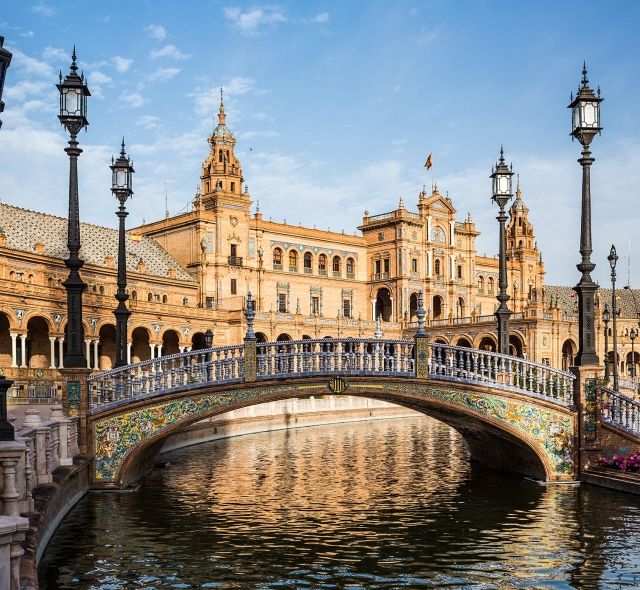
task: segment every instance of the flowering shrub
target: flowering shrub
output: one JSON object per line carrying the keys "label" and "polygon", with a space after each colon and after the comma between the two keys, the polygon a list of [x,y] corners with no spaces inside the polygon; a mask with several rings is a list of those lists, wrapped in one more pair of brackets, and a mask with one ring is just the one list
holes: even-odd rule
{"label": "flowering shrub", "polygon": [[611,457],[603,457],[599,459],[599,465],[601,466],[628,472],[640,472],[640,452],[635,452],[625,457],[621,455],[614,455]]}
{"label": "flowering shrub", "polygon": [[627,471],[634,472],[640,472],[640,453],[637,452],[632,454],[627,457],[625,467]]}

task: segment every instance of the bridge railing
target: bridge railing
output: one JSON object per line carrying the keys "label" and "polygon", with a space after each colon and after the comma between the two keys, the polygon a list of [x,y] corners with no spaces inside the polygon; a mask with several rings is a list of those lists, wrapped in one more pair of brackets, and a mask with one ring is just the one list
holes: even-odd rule
{"label": "bridge railing", "polygon": [[203,384],[215,382],[220,384],[238,382],[244,379],[244,345],[231,345],[169,355],[96,374],[88,377],[89,395],[89,406],[93,407],[132,398],[144,397],[154,393],[196,387]]}
{"label": "bridge railing", "polygon": [[361,375],[413,376],[415,370],[414,353],[415,340],[391,340],[352,338],[343,339],[308,339],[296,341],[257,343],[257,379],[274,379],[299,375],[311,376],[328,374]]}
{"label": "bridge railing", "polygon": [[640,435],[640,402],[637,401],[623,394],[601,386],[600,388],[601,420],[604,422],[634,433]]}
{"label": "bridge railing", "polygon": [[573,405],[573,382],[576,377],[571,373],[516,357],[493,352],[436,343],[430,343],[431,353],[429,372],[431,378],[479,384],[515,391],[569,406]]}

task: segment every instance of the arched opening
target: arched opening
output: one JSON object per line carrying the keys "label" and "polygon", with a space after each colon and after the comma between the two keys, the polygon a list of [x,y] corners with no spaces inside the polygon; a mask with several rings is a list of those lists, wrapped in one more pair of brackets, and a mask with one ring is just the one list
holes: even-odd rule
{"label": "arched opening", "polygon": [[442,337],[437,337],[433,339],[433,341],[434,343],[445,344],[445,345],[449,343]]}
{"label": "arched opening", "polygon": [[192,335],[191,341],[192,345],[192,350],[202,350],[206,348],[205,337],[204,333],[200,332],[197,332]]}
{"label": "arched opening", "polygon": [[465,337],[461,337],[456,341],[455,345],[461,347],[472,348],[472,345],[469,339]]}
{"label": "arched opening", "polygon": [[312,337],[308,335],[302,335],[302,339],[304,340],[308,340],[312,339]]}
{"label": "arched opening", "polygon": [[341,258],[337,255],[333,257],[332,265],[333,275],[335,276],[339,276],[341,271]]}
{"label": "arched opening", "polygon": [[312,254],[309,252],[305,252],[303,260],[304,272],[308,274],[312,273]]}
{"label": "arched opening", "polygon": [[256,335],[256,339],[258,343],[262,343],[267,342],[267,338],[265,334],[261,332],[257,332]]}
{"label": "arched opening", "polygon": [[273,268],[277,270],[281,270],[282,268],[282,250],[278,247],[273,250]]}
{"label": "arched opening", "polygon": [[576,346],[572,340],[568,339],[563,343],[562,350],[562,366],[563,370],[568,370],[570,366],[574,366],[576,351]]}
{"label": "arched opening", "polygon": [[494,279],[491,277],[489,277],[487,281],[487,293],[490,294],[494,294]]}
{"label": "arched opening", "polygon": [[465,302],[463,298],[462,297],[458,297],[456,303],[456,313],[458,318],[466,317],[465,316],[466,310],[465,306]]}
{"label": "arched opening", "polygon": [[180,352],[179,340],[179,334],[174,330],[168,330],[164,332],[162,340],[162,356],[167,355],[176,354]]}
{"label": "arched opening", "polygon": [[291,341],[292,339],[290,335],[286,333],[282,333],[277,337],[276,341],[278,342]]}
{"label": "arched opening", "polygon": [[484,291],[484,277],[480,276],[478,277],[478,281],[477,288],[479,293],[483,293]]}
{"label": "arched opening", "polygon": [[320,254],[318,258],[318,270],[319,274],[324,275],[328,274],[327,273],[327,258],[325,254]]}
{"label": "arched opening", "polygon": [[629,352],[626,357],[627,373],[632,378],[637,375],[637,367],[640,360],[640,353],[634,350],[634,352]]}
{"label": "arched opening", "polygon": [[142,327],[138,327],[133,330],[132,335],[131,362],[134,363],[150,359],[151,352],[150,351],[150,336],[148,330]]}
{"label": "arched opening", "polygon": [[515,334],[511,334],[509,337],[509,354],[518,357],[523,358],[524,344],[522,340],[519,336]]}
{"label": "arched opening", "polygon": [[289,271],[292,272],[297,272],[298,268],[298,255],[296,250],[291,250],[288,255],[289,261]]}
{"label": "arched opening", "polygon": [[3,313],[0,313],[0,367],[10,367],[12,363],[12,343],[10,333],[10,323],[7,315]]}
{"label": "arched opening", "polygon": [[493,338],[489,336],[484,336],[480,341],[479,345],[479,349],[484,351],[495,352],[497,351],[497,341]]}
{"label": "arched opening", "polygon": [[353,258],[349,257],[346,262],[346,268],[347,278],[354,278],[355,276],[355,262]]}
{"label": "arched opening", "polygon": [[442,297],[436,294],[433,298],[433,319],[436,320],[444,318],[444,301]]}
{"label": "arched opening", "polygon": [[26,355],[27,365],[30,368],[36,368],[45,369],[50,367],[50,350],[49,329],[48,324],[44,318],[36,316],[29,319],[27,326]]}
{"label": "arched opening", "polygon": [[[100,370],[108,370],[114,367],[116,354],[116,329],[114,325],[106,324],[100,327],[99,333],[98,366]],[[125,362],[126,360],[126,349],[125,352]]]}
{"label": "arched opening", "polygon": [[436,276],[436,277],[440,277],[441,273],[441,263],[440,259],[435,259],[434,266],[434,272]]}
{"label": "arched opening", "polygon": [[387,322],[391,321],[392,305],[390,293],[387,288],[382,288],[377,291],[375,306],[375,319],[381,317],[383,321]]}
{"label": "arched opening", "polygon": [[410,297],[409,307],[409,311],[410,321],[417,321],[418,293],[412,293]]}

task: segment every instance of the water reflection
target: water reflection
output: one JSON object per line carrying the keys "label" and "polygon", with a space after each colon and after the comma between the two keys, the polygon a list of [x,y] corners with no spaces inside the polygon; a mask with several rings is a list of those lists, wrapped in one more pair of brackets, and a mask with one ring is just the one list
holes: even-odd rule
{"label": "water reflection", "polygon": [[67,518],[52,541],[40,568],[42,588],[344,588],[355,589],[434,587],[447,588],[612,588],[640,586],[639,502],[636,498],[592,488],[548,487],[470,465],[461,437],[445,425],[421,418],[300,429],[219,441],[170,453],[170,466],[147,476],[138,494],[90,494]]}

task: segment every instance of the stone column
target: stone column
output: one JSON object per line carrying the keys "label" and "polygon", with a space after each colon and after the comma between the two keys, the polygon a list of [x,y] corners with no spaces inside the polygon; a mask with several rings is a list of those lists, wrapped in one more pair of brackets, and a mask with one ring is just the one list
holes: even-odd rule
{"label": "stone column", "polygon": [[130,364],[131,364],[131,359],[132,341],[128,341],[127,344],[127,363]]}
{"label": "stone column", "polygon": [[51,369],[55,369],[56,368],[55,363],[55,345],[56,337],[52,336],[49,336],[50,344],[50,364],[49,368]]}
{"label": "stone column", "polygon": [[95,339],[97,340],[93,340],[94,358],[94,365],[93,369],[97,371],[98,369],[99,371],[99,355],[98,350],[99,340]]}
{"label": "stone column", "polygon": [[158,344],[157,347],[157,353],[156,357],[158,358],[162,356],[162,350],[163,346],[162,344]]}
{"label": "stone column", "polygon": [[17,360],[17,340],[18,334],[14,332],[10,332],[10,334],[12,342],[12,361],[11,366],[12,368],[16,368],[18,367]]}
{"label": "stone column", "polygon": [[26,351],[26,343],[27,333],[22,333],[24,334],[20,334],[21,344],[21,361],[20,368],[27,368]]}
{"label": "stone column", "polygon": [[91,368],[90,357],[90,348],[91,342],[89,339],[85,339],[85,348],[86,364],[87,362],[86,368]]}
{"label": "stone column", "polygon": [[0,519],[0,588],[8,590],[20,590],[20,558],[24,552],[21,545],[25,538],[25,534],[29,526],[29,522],[27,518],[16,516],[13,517],[3,516]]}
{"label": "stone column", "polygon": [[576,378],[574,385],[574,403],[578,410],[576,437],[574,441],[575,455],[575,475],[576,479],[580,478],[585,469],[602,454],[602,444],[600,440],[599,415],[598,407],[600,402],[598,398],[598,383],[602,376],[602,367],[597,365],[589,366],[570,367]]}
{"label": "stone column", "polygon": [[58,369],[60,369],[64,368],[63,359],[64,355],[63,346],[64,341],[64,337],[58,337],[59,358],[59,362]]}
{"label": "stone column", "polygon": [[69,424],[70,420],[64,417],[62,404],[56,404],[51,406],[50,420],[55,420],[58,425],[59,435],[59,457],[60,465],[65,466],[69,466],[73,464],[73,461],[69,447]]}
{"label": "stone column", "polygon": [[375,316],[375,307],[376,301],[375,299],[371,299],[372,311],[371,317],[374,322],[377,318]]}
{"label": "stone column", "polygon": [[150,344],[150,360],[154,360],[155,359],[155,355],[156,345],[154,344]]}
{"label": "stone column", "polygon": [[19,516],[20,512],[18,504],[18,500],[19,496],[16,485],[16,467],[19,461],[19,457],[0,457],[0,465],[2,469],[3,488],[0,496],[3,502],[2,516]]}

